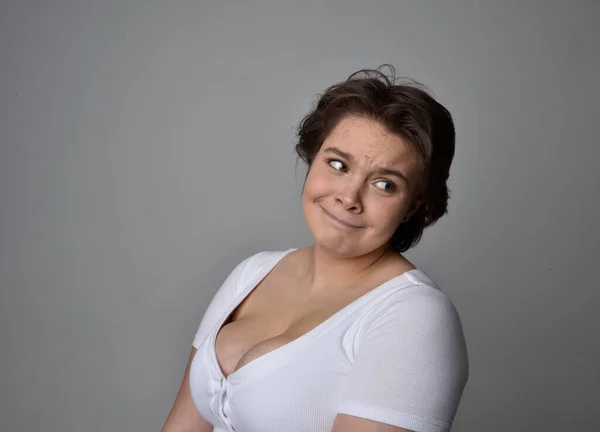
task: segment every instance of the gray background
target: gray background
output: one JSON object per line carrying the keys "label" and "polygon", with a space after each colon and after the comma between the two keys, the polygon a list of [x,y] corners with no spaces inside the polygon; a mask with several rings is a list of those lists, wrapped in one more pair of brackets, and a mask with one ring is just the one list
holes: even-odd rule
{"label": "gray background", "polygon": [[427,84],[456,117],[457,151],[451,175],[452,197],[448,215],[426,232],[421,243],[405,255],[438,282],[460,312],[470,353],[471,374],[455,422],[455,431],[600,431],[597,411],[600,357],[597,268],[600,256],[598,146],[600,60],[598,54],[600,9],[598,1],[237,1],[49,1],[16,0],[0,2],[0,351],[0,431],[159,431],[175,398],[196,329],[210,300],[235,263],[260,250],[279,250],[312,244],[299,204],[304,171],[293,153],[294,129],[320,91],[356,70],[391,62],[401,71]]}

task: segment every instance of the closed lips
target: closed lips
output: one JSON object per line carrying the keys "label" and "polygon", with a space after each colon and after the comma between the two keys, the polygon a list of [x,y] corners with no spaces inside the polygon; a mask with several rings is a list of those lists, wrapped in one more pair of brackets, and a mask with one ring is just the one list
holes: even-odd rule
{"label": "closed lips", "polygon": [[328,215],[334,219],[341,223],[349,226],[355,228],[361,228],[361,226],[358,226],[345,221],[336,217],[329,212],[322,208],[323,211]]}

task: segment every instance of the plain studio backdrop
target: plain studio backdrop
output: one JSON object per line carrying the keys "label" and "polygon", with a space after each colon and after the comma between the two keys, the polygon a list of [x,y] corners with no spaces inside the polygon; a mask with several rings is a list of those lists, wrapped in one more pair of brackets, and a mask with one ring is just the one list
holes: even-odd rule
{"label": "plain studio backdrop", "polygon": [[0,431],[155,431],[161,428],[178,390],[195,331],[212,296],[239,260],[262,250],[280,250],[312,244],[299,203],[304,170],[293,152],[295,127],[321,91],[359,69],[391,62],[399,71],[426,84],[454,116],[457,131],[456,154],[451,174],[449,211],[406,256],[433,278],[452,299],[462,318],[470,359],[470,376],[455,421],[454,431],[600,431],[599,402],[600,329],[598,263],[600,257],[599,98],[600,59],[598,54],[600,3],[596,1],[306,1],[160,1],[156,0],[56,1],[2,0],[0,10]]}

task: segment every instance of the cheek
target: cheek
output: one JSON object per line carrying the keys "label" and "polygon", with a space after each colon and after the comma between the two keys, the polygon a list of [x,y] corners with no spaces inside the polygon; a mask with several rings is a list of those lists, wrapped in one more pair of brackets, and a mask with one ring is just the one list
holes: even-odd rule
{"label": "cheek", "polygon": [[315,177],[313,171],[311,170],[308,175],[304,183],[302,194],[302,204],[306,212],[308,206],[314,201],[317,194],[315,181]]}
{"label": "cheek", "polygon": [[307,198],[317,198],[326,192],[327,186],[329,184],[326,173],[323,172],[323,170],[316,167],[313,167],[309,173],[304,186],[304,191],[303,195]]}
{"label": "cheek", "polygon": [[379,200],[374,200],[370,206],[365,207],[369,209],[370,217],[369,219],[373,221],[374,225],[378,227],[378,231],[386,232],[390,231],[391,232],[395,231],[403,218],[402,206],[402,202],[396,200],[383,202]]}

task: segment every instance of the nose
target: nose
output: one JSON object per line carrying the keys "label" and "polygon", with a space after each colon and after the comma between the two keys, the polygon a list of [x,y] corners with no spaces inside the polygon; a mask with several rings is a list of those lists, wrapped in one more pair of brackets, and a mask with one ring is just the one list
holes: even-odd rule
{"label": "nose", "polygon": [[336,195],[336,201],[346,210],[351,212],[358,213],[362,211],[361,194],[361,185],[356,182],[348,182],[343,186],[341,186]]}

